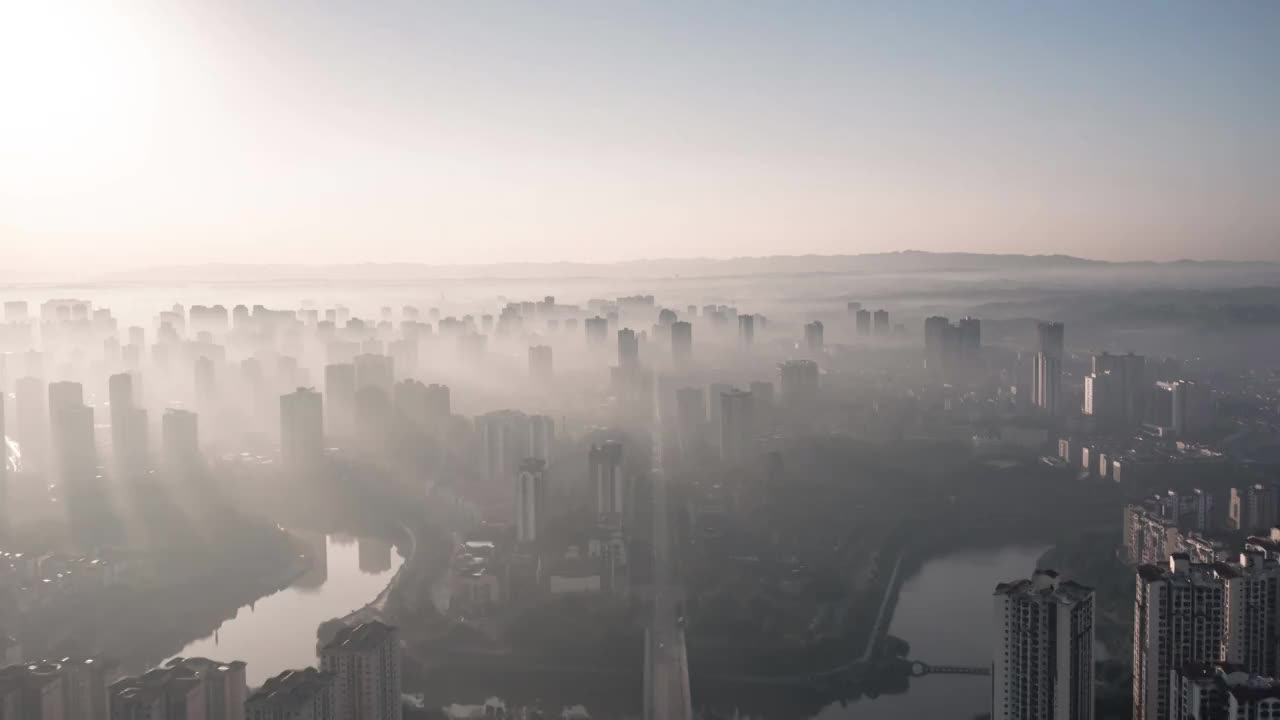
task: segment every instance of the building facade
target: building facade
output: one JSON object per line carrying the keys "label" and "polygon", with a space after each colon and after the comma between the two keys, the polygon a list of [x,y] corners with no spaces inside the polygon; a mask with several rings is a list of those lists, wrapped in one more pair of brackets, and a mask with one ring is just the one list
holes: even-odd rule
{"label": "building facade", "polygon": [[341,629],[320,651],[321,670],[332,675],[334,679],[334,717],[340,720],[402,720],[402,704],[401,654],[398,629],[375,621]]}
{"label": "building facade", "polygon": [[1037,570],[1031,578],[998,585],[994,595],[995,627],[992,682],[992,720],[1090,720],[1094,717],[1093,660],[1094,625],[1094,595],[1092,589],[1070,581],[1061,581],[1053,570]]}

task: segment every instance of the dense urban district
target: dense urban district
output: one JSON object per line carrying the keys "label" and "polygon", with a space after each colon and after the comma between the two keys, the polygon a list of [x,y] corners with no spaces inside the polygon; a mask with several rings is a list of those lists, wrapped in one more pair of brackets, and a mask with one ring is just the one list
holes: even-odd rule
{"label": "dense urban district", "polygon": [[[197,293],[179,288],[151,305],[51,296],[39,288],[6,288],[0,337],[0,436],[6,441],[0,526],[0,719],[358,720],[429,717],[812,717],[831,705],[908,692],[916,677],[966,673],[991,686],[990,718],[1280,718],[1280,365],[1274,355],[1234,363],[1187,350],[1158,355],[1071,339],[1076,327],[1052,317],[947,318],[912,305],[872,304],[848,290],[802,303],[734,301],[682,285],[669,294],[457,301],[406,287],[272,305],[172,303]],[[921,655],[889,631],[902,585],[933,557],[1015,542],[1049,547],[1038,567],[988,586],[990,651],[957,665]],[[274,598],[340,590],[330,554],[358,537],[360,570],[379,586],[305,629],[305,652],[269,667],[228,631]],[[182,653],[212,635],[217,659]],[[281,625],[257,640],[284,646]],[[954,598],[936,598],[942,616]]]}

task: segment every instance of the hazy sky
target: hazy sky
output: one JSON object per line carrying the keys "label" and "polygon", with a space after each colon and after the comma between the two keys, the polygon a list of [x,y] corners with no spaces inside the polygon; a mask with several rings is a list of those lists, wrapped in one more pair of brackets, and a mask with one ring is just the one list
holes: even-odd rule
{"label": "hazy sky", "polygon": [[41,269],[61,262],[102,269],[188,262],[384,262],[605,261],[643,257],[867,252],[904,249],[1067,253],[1100,258],[1280,258],[1280,2],[744,2],[476,2],[271,0],[0,0],[0,264]]}

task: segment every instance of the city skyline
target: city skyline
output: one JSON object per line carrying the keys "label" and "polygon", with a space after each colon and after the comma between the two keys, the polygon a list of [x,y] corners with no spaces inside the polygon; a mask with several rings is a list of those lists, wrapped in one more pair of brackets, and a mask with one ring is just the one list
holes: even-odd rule
{"label": "city skyline", "polygon": [[59,0],[0,3],[0,618],[0,720],[426,720],[572,718],[819,720],[1280,720],[1280,202],[1280,2],[951,0],[433,3],[416,0]]}

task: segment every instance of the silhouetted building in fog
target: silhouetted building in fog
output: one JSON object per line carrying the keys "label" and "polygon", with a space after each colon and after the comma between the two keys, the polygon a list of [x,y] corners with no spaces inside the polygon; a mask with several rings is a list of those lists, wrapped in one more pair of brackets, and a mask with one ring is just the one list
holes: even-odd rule
{"label": "silhouetted building in fog", "polygon": [[148,463],[148,431],[146,410],[134,406],[134,394],[133,377],[126,372],[109,376],[109,398],[113,455],[117,471],[123,476],[138,475],[146,471]]}
{"label": "silhouetted building in fog", "polygon": [[671,348],[673,363],[678,367],[685,367],[689,365],[693,358],[692,324],[686,321],[676,321],[671,326]]}
{"label": "silhouetted building in fog", "polygon": [[1179,380],[1174,382],[1159,381],[1150,389],[1149,402],[1147,410],[1147,424],[1178,437],[1201,430],[1206,426],[1211,416],[1211,395],[1207,386],[1186,380]]}
{"label": "silhouetted building in fog", "polygon": [[1058,415],[1062,409],[1061,400],[1061,366],[1064,349],[1064,327],[1062,323],[1040,322],[1037,327],[1038,339],[1038,351],[1034,358],[1032,369],[1032,403],[1048,415]]}
{"label": "silhouetted building in fog", "polygon": [[528,348],[528,366],[530,377],[536,381],[549,384],[553,378],[553,352],[551,347],[546,345],[535,345]]}
{"label": "silhouetted building in fog", "polygon": [[933,316],[926,319],[924,324],[925,366],[932,377],[952,383],[969,377],[979,364],[981,342],[980,337],[980,320],[965,317],[953,325],[947,317]]}
{"label": "silhouetted building in fog", "polygon": [[520,463],[516,478],[516,518],[517,540],[522,543],[534,542],[542,536],[549,511],[547,504],[549,498],[548,493],[545,461],[537,458],[527,458]]}
{"label": "silhouetted building in fog", "polygon": [[1063,357],[1065,348],[1064,343],[1064,325],[1060,322],[1038,322],[1037,327],[1038,351],[1059,358]]}
{"label": "silhouetted building in fog", "polygon": [[627,485],[622,468],[622,445],[615,441],[608,441],[602,444],[593,444],[589,451],[588,459],[589,471],[595,502],[596,514],[598,518],[616,520],[625,517],[627,510]]}
{"label": "silhouetted building in fog", "polygon": [[855,322],[857,334],[861,336],[870,336],[872,328],[872,315],[870,311],[858,308],[855,313]]}
{"label": "silhouetted building in fog", "polygon": [[811,353],[817,354],[822,352],[824,345],[824,331],[823,324],[819,321],[815,320],[804,325],[804,338],[806,349]]}
{"label": "silhouetted building in fog", "polygon": [[679,441],[682,453],[686,455],[694,448],[700,445],[704,439],[704,429],[707,422],[707,409],[705,395],[701,388],[693,387],[679,388],[676,393],[677,425]]}
{"label": "silhouetted building in fog", "polygon": [[529,415],[528,420],[528,447],[527,456],[545,461],[550,461],[555,440],[555,420],[548,415]]}
{"label": "silhouetted building in fog", "polygon": [[372,384],[359,387],[356,393],[356,433],[357,445],[365,452],[377,455],[393,452],[391,444],[403,428],[398,422],[394,397],[395,387],[390,395],[380,387]]}
{"label": "silhouetted building in fog", "polygon": [[1101,353],[1092,358],[1092,373],[1085,378],[1083,413],[1092,416],[1101,424],[1112,427],[1132,427],[1138,425],[1143,419],[1148,386],[1145,381],[1145,358],[1134,354],[1116,355]]}
{"label": "silhouetted building in fog", "polygon": [[377,387],[390,399],[394,380],[394,371],[392,359],[388,356],[370,353],[365,353],[354,357],[355,373],[355,389],[358,390],[365,387]]}
{"label": "silhouetted building in fog", "polygon": [[199,410],[212,416],[218,402],[216,370],[213,361],[208,357],[201,355],[195,359],[193,369],[195,400]]}
{"label": "silhouetted building in fog", "polygon": [[426,394],[427,414],[433,430],[438,431],[442,429],[451,416],[451,399],[449,386],[441,384],[432,384],[427,386]]}
{"label": "silhouetted building in fog", "polygon": [[754,335],[755,325],[754,316],[750,314],[743,314],[738,316],[738,339],[741,344],[746,345],[751,345],[754,341]]}
{"label": "silhouetted building in fog", "polygon": [[794,411],[811,410],[817,406],[819,386],[819,374],[817,364],[811,360],[792,360],[780,364],[779,369],[782,400],[785,407]]}
{"label": "silhouetted building in fog", "polygon": [[753,405],[751,392],[731,389],[721,393],[719,397],[720,411],[720,440],[721,458],[729,463],[741,460],[745,457],[750,446],[754,427]]}
{"label": "silhouetted building in fog", "polygon": [[981,350],[981,320],[971,317],[965,317],[956,322],[959,332],[960,353],[966,370],[971,370],[979,363]]}
{"label": "silhouetted building in fog", "polygon": [[80,383],[63,381],[51,383],[48,387],[51,447],[60,487],[65,500],[69,519],[74,533],[82,544],[91,545],[103,541],[102,514],[106,509],[102,492],[101,478],[97,476],[93,409],[83,404],[83,392]]}
{"label": "silhouetted building in fog", "polygon": [[639,368],[640,363],[638,342],[635,332],[629,328],[624,328],[619,330],[617,334],[618,354],[618,367],[625,370],[633,370]]}
{"label": "silhouetted building in fog", "polygon": [[748,387],[752,397],[752,404],[753,420],[756,428],[765,429],[770,428],[774,420],[775,400],[775,392],[774,383],[767,381],[752,381]]}
{"label": "silhouetted building in fog", "polygon": [[5,322],[12,323],[27,323],[29,320],[29,307],[27,301],[6,301],[4,304],[4,314]]}
{"label": "silhouetted building in fog", "polygon": [[355,431],[354,424],[356,381],[356,369],[353,363],[326,364],[324,374],[324,397],[326,430],[332,437],[349,438],[353,436]]}
{"label": "silhouetted building in fog", "polygon": [[430,415],[429,388],[418,380],[406,379],[395,384],[392,401],[396,412],[396,429],[403,433],[426,432],[432,428],[433,420]]}
{"label": "silhouetted building in fog", "polygon": [[5,417],[6,396],[0,387],[0,543],[8,540],[10,500],[8,492],[9,457],[9,451],[6,432]]}
{"label": "silhouetted building in fog", "polygon": [[162,450],[167,467],[172,471],[178,471],[190,469],[201,462],[198,429],[198,417],[196,413],[181,409],[172,408],[165,411],[161,421]]}
{"label": "silhouetted building in fog", "polygon": [[24,468],[31,469],[47,470],[49,461],[47,449],[50,429],[47,413],[47,401],[45,384],[40,378],[27,376],[19,379],[15,387],[15,414],[17,423],[16,432]]}
{"label": "silhouetted building in fog", "polygon": [[878,336],[889,335],[890,329],[889,312],[883,309],[878,309],[873,314],[874,334]]}
{"label": "silhouetted building in fog", "polygon": [[938,374],[943,363],[943,358],[945,354],[945,345],[950,324],[948,318],[941,316],[930,316],[925,319],[924,326],[925,361],[927,369],[932,373]]}
{"label": "silhouetted building in fog", "polygon": [[608,320],[603,317],[592,317],[584,320],[584,331],[586,340],[589,347],[603,347],[606,343],[608,335]]}
{"label": "silhouetted building in fog", "polygon": [[284,465],[291,469],[311,468],[317,465],[323,457],[324,448],[323,403],[321,394],[308,388],[299,388],[292,393],[280,396],[281,452]]}
{"label": "silhouetted building in fog", "polygon": [[523,413],[511,410],[502,410],[475,417],[475,424],[479,440],[481,454],[479,468],[483,476],[490,481],[507,481],[514,476],[521,460],[531,456],[529,418]]}
{"label": "silhouetted building in fog", "polygon": [[1044,412],[1050,415],[1058,415],[1061,409],[1061,358],[1052,356],[1040,351],[1035,357],[1033,368],[1033,403]]}

